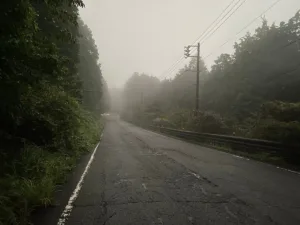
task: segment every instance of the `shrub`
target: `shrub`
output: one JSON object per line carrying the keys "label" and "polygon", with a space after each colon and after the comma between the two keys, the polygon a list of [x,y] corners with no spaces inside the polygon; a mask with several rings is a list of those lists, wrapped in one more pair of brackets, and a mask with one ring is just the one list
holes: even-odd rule
{"label": "shrub", "polygon": [[75,158],[67,155],[62,155],[58,153],[52,153],[35,145],[29,145],[24,148],[20,154],[20,158],[7,166],[6,171],[12,171],[0,179],[0,190],[3,196],[0,199],[0,220],[5,224],[15,224],[20,221],[23,224],[28,224],[27,220],[29,215],[34,208],[41,206],[47,206],[52,204],[54,199],[53,198],[54,192],[57,184],[61,183],[65,180],[67,172],[72,168],[75,162]]}
{"label": "shrub", "polygon": [[216,113],[212,112],[208,112],[204,111],[206,112],[200,112],[195,116],[191,116],[188,122],[187,123],[187,129],[191,129],[197,132],[207,133],[224,134],[228,133],[229,129],[220,115]]}
{"label": "shrub", "polygon": [[289,103],[277,101],[272,102],[268,102],[262,105],[261,108],[260,118],[258,119],[257,124],[251,133],[252,137],[270,140],[292,144],[300,144],[300,103]]}
{"label": "shrub", "polygon": [[[1,142],[6,144],[0,146],[1,157],[0,161],[1,165],[0,192],[0,224],[27,224],[28,215],[37,207],[46,206],[53,204],[53,195],[57,185],[64,182],[67,174],[73,167],[81,154],[91,149],[99,139],[100,131],[100,126],[98,120],[91,114],[83,110],[76,99],[72,98],[66,93],[57,87],[39,85],[41,86],[29,87],[24,90],[21,99],[21,103],[18,110],[14,112],[14,118],[18,118],[13,130],[8,133],[1,130],[0,137]],[[15,141],[18,145],[12,145]]]}
{"label": "shrub", "polygon": [[267,119],[265,120],[261,120],[257,127],[253,130],[252,135],[253,137],[263,139],[281,142],[289,144],[299,144],[300,142],[300,122],[284,122],[271,119]]}
{"label": "shrub", "polygon": [[300,103],[292,103],[277,101],[273,101],[275,102],[268,102],[262,105],[261,110],[261,114],[262,118],[266,118],[271,117],[275,120],[286,122],[296,121],[300,122]]}
{"label": "shrub", "polygon": [[179,129],[180,129],[184,128],[188,121],[190,117],[192,112],[187,110],[180,110],[178,111],[172,111],[171,113],[167,115],[168,120],[176,127]]}

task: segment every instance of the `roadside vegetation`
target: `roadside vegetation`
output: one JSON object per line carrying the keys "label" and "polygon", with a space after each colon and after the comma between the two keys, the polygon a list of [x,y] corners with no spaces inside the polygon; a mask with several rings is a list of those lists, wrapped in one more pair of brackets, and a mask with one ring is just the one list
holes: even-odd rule
{"label": "roadside vegetation", "polygon": [[195,72],[190,72],[196,70],[196,62],[193,58],[188,65],[178,71],[174,78],[161,80],[143,73],[135,73],[126,83],[123,96],[124,101],[122,113],[122,117],[127,120],[145,126],[154,125],[199,132],[230,135],[262,139],[297,145],[300,144],[300,20],[300,12],[297,12],[289,21],[276,24],[270,24],[263,18],[262,23],[253,33],[248,33],[234,44],[234,52],[230,54],[221,54],[209,71],[202,59],[200,65],[200,112],[194,113],[195,102],[195,90],[196,76]]}
{"label": "roadside vegetation", "polygon": [[84,24],[78,16],[78,7],[84,7],[82,0],[45,1],[31,0],[12,0],[1,4],[0,67],[0,203],[0,224],[29,224],[29,217],[33,210],[39,207],[46,207],[54,203],[53,196],[57,185],[62,184],[65,180],[68,173],[76,164],[81,155],[91,150],[99,140],[101,130],[103,126],[100,115],[108,109],[108,99],[101,96],[108,96],[106,84],[102,76],[100,66],[98,62],[98,51],[89,28]]}

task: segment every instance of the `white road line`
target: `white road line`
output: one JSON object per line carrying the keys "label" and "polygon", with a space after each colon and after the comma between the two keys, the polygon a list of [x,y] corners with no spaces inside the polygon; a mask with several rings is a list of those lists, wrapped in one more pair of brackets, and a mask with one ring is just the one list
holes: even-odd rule
{"label": "white road line", "polygon": [[190,174],[191,174],[197,178],[197,179],[201,179],[200,175],[196,174],[197,173],[190,172]]}
{"label": "white road line", "polygon": [[274,167],[273,166],[278,169],[293,173],[299,175],[300,175],[300,172],[288,169],[282,167],[274,166],[274,165],[259,161],[255,160],[256,159],[251,159],[244,157],[236,155],[226,152],[219,151],[225,154],[233,156],[233,157],[243,159],[248,161],[252,160],[251,161],[262,164],[269,166],[270,166]]}
{"label": "white road line", "polygon": [[207,195],[207,193],[204,188],[200,186],[201,192],[205,195]]}
{"label": "white road line", "polygon": [[[95,154],[100,143],[101,142],[99,142],[94,150],[92,154],[80,179],[68,202],[58,221],[57,225],[64,225],[70,215],[73,208],[73,204],[75,200],[76,200],[82,187],[84,180],[84,179],[87,174],[90,167],[93,161],[94,157]],[[101,138],[102,140],[102,135]]]}
{"label": "white road line", "polygon": [[146,190],[147,190],[147,187],[145,183],[142,183],[143,188]]}
{"label": "white road line", "polygon": [[278,169],[284,170],[295,174],[300,175],[300,172],[295,171],[287,169],[280,167],[275,167]]}
{"label": "white road line", "polygon": [[164,224],[162,218],[158,218],[158,222],[161,224]]}
{"label": "white road line", "polygon": [[233,155],[233,157],[245,159],[244,157],[236,155]]}

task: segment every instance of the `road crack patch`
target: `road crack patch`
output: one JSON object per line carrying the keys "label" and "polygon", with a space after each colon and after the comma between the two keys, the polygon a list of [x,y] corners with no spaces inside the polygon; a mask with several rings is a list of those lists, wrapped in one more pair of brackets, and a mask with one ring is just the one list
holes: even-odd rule
{"label": "road crack patch", "polygon": [[116,212],[113,213],[109,216],[108,217],[103,223],[103,225],[107,224],[107,223],[110,219],[116,215]]}

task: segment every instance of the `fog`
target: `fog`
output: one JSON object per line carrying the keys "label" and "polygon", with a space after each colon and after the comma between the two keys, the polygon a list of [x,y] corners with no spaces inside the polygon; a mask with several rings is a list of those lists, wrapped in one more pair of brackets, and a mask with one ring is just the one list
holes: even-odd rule
{"label": "fog", "polygon": [[[222,11],[232,0],[125,0],[85,0],[85,8],[80,10],[80,15],[85,22],[92,30],[99,52],[103,75],[107,82],[110,88],[121,87],[128,78],[135,72],[143,72],[161,78],[174,76],[177,70],[170,74],[165,72],[175,61],[183,55],[183,50],[184,46],[191,44]],[[253,32],[257,26],[261,23],[261,19],[256,20],[253,24],[237,36],[234,35],[275,2],[275,0],[247,0],[243,6],[210,38],[201,46],[201,55],[205,56],[213,52],[211,56],[205,59],[205,63],[209,66],[213,63],[215,58],[222,52],[226,52],[230,53],[234,42],[244,35],[248,31]],[[271,23],[289,19],[300,7],[300,0],[287,0],[281,1],[265,14],[265,18]],[[221,48],[217,48],[231,37],[232,39],[226,45]],[[187,63],[187,59],[178,65],[178,69]]]}

